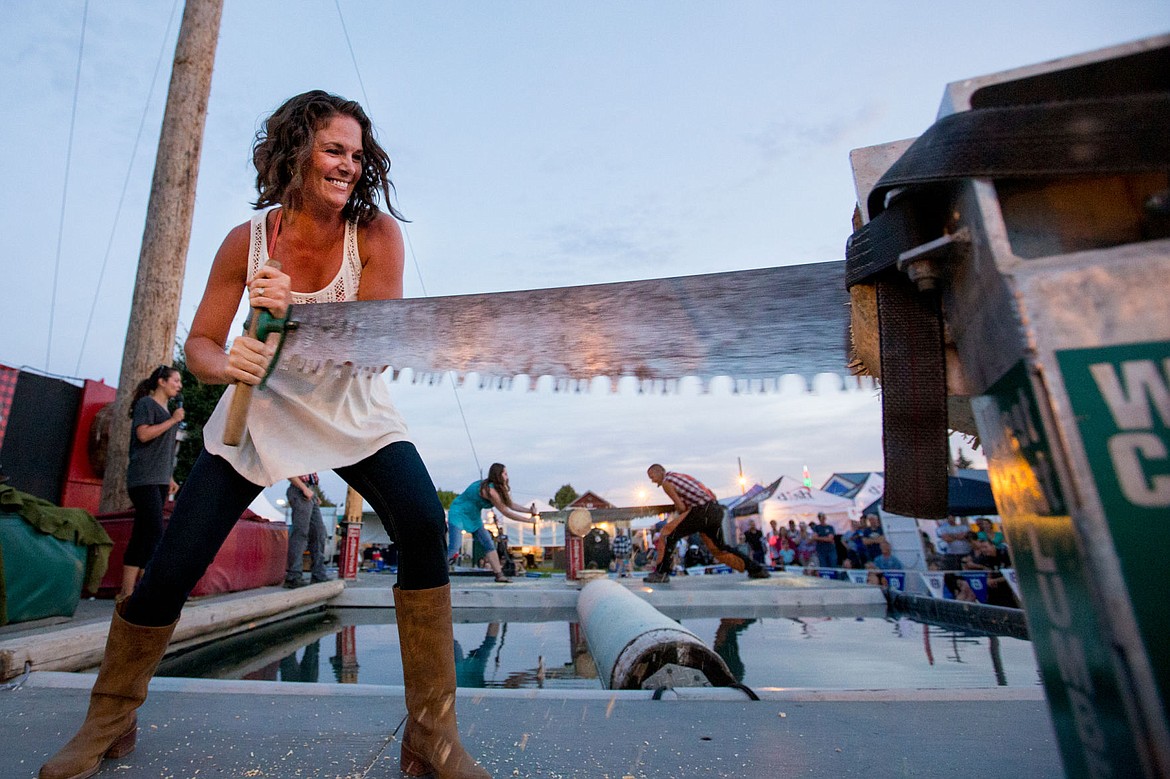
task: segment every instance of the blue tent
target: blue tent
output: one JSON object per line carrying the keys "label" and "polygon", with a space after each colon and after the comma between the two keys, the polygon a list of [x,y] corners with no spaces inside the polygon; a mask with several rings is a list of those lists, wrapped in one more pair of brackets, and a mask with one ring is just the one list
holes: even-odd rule
{"label": "blue tent", "polygon": [[948,513],[958,516],[995,515],[999,514],[986,471],[962,470],[959,475],[948,477]]}
{"label": "blue tent", "polygon": [[[957,475],[948,477],[948,513],[955,516],[971,516],[998,515],[998,511],[990,485],[988,471],[980,469],[961,469]],[[850,498],[863,486],[868,473],[857,474],[834,474],[831,485],[827,484],[826,489],[834,488],[837,493]],[[880,506],[880,500],[865,508],[863,513],[877,512]],[[853,482],[852,487],[848,486],[848,482]]]}

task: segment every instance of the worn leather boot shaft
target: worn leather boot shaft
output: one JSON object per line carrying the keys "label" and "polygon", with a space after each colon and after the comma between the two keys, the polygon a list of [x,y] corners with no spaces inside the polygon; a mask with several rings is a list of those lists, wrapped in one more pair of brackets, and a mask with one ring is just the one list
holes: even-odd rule
{"label": "worn leather boot shaft", "polygon": [[490,779],[490,775],[463,749],[457,729],[455,705],[456,681],[454,659],[450,585],[424,590],[393,590],[404,674],[405,693],[408,715],[403,737],[401,763],[402,772],[410,777],[431,774],[437,779]]}
{"label": "worn leather boot shaft", "polygon": [[39,770],[39,779],[84,779],[96,773],[104,757],[118,758],[134,750],[137,732],[136,711],[146,699],[148,684],[164,654],[177,622],[164,627],[143,627],[126,622],[121,615],[123,604],[120,600],[115,608],[101,666],[92,690],[86,718],[77,734]]}

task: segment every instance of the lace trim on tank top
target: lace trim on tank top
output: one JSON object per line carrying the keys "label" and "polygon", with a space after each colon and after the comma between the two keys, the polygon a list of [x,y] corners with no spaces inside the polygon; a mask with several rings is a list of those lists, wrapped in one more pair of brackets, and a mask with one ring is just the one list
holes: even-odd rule
{"label": "lace trim on tank top", "polygon": [[[309,293],[292,292],[292,301],[294,305],[314,303],[342,302],[356,300],[361,274],[361,266],[357,240],[357,224],[350,220],[346,225],[343,243],[343,259],[334,279],[318,291]],[[269,211],[252,216],[252,236],[249,260],[249,280],[259,269],[269,258],[267,248],[267,215]]]}

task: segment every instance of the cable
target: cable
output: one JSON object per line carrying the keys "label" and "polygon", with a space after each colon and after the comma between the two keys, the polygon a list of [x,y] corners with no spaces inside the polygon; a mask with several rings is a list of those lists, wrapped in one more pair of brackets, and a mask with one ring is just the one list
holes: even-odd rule
{"label": "cable", "polygon": [[751,688],[744,684],[738,682],[727,685],[731,688],[737,689],[743,692],[753,701],[761,701],[758,696]]}
{"label": "cable", "polygon": [[88,11],[88,0],[84,4],[77,64],[65,163],[65,171],[60,210],[59,223],[54,270],[50,301],[45,364],[45,370],[48,371],[50,361],[55,312],[55,305],[59,275],[61,251],[71,163],[72,150],[84,48]]}
{"label": "cable", "polygon": [[340,0],[335,0],[335,5],[337,10],[343,33],[355,70],[359,85],[363,98],[363,104],[368,107],[371,106],[368,96],[365,89],[356,58],[344,19],[340,5]]}
{"label": "cable", "polygon": [[[479,475],[483,479],[483,469],[480,463],[466,416],[460,398],[456,378],[454,371],[448,371],[456,403]],[[339,0],[335,0],[335,6],[337,10],[343,33],[356,73],[364,104],[368,111],[372,106],[366,92],[354,50],[345,23]],[[400,222],[400,227],[405,238],[424,298],[429,297],[406,225]]]}
{"label": "cable", "polygon": [[[478,457],[474,442],[461,401],[454,371],[448,371],[451,381],[453,393],[477,469],[481,479],[484,475],[483,469]],[[421,272],[409,233],[403,224],[403,231],[419,281],[424,297],[429,297],[422,278]]]}
{"label": "cable", "polygon": [[122,210],[139,144],[143,133],[150,103],[160,70],[179,0],[174,0],[150,86],[148,90],[139,127],[133,146],[125,178],[114,216],[106,249],[102,262],[89,314],[84,331],[75,368],[75,373],[80,373],[80,368],[95,313],[101,286],[103,281]]}

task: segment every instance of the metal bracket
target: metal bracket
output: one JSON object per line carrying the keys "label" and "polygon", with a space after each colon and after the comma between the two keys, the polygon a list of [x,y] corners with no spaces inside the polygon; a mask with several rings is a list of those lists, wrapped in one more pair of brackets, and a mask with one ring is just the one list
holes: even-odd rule
{"label": "metal bracket", "polygon": [[971,243],[971,236],[969,228],[965,226],[956,231],[901,253],[897,261],[897,268],[908,276],[922,292],[937,290],[943,278],[942,261],[951,262],[965,258],[968,254]]}

